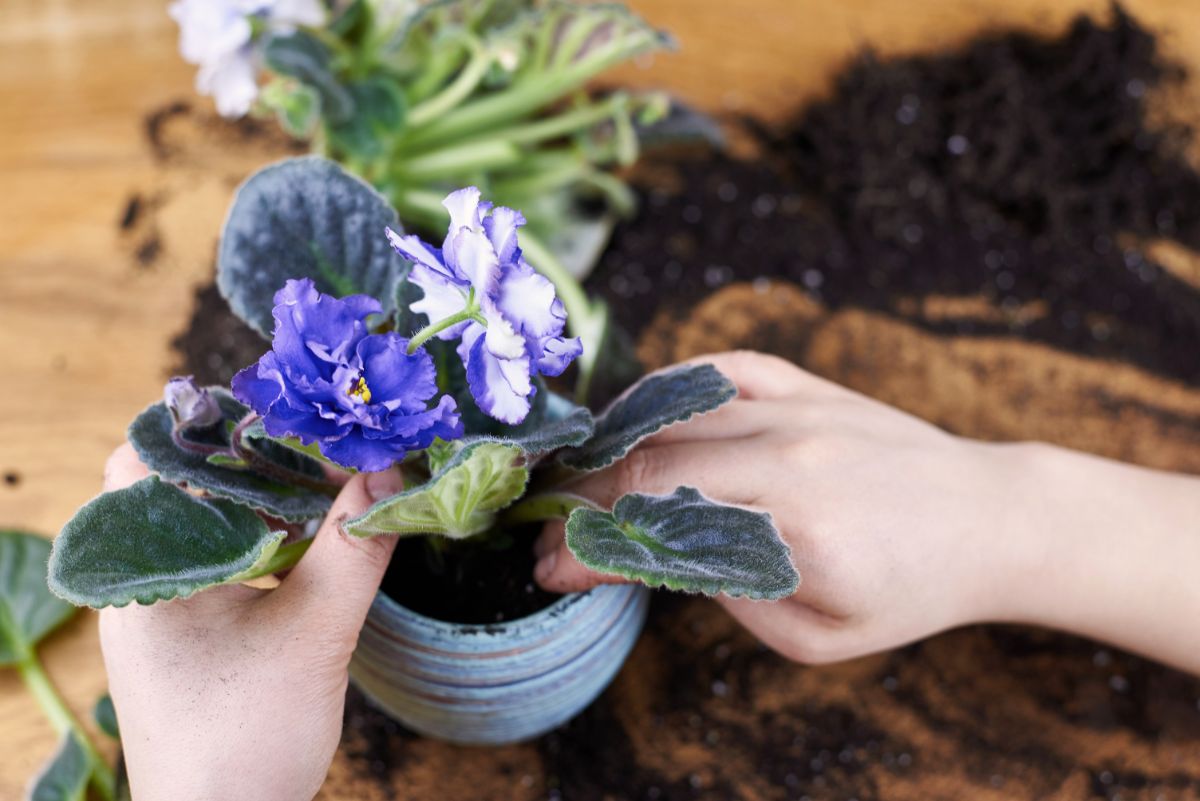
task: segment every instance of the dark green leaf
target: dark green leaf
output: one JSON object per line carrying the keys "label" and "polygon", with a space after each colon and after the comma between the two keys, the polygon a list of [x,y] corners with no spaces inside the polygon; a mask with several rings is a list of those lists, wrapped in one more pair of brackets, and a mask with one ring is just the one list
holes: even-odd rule
{"label": "dark green leaf", "polygon": [[51,593],[46,584],[47,562],[51,549],[50,541],[34,534],[9,530],[0,532],[0,665],[11,665],[31,655],[37,643],[74,614],[74,608]]}
{"label": "dark green leaf", "polygon": [[409,264],[393,250],[384,233],[386,227],[401,230],[396,213],[378,192],[333,162],[317,157],[303,157],[276,163],[256,172],[239,188],[223,230],[218,259],[218,286],[234,312],[267,338],[273,328],[273,295],[291,278],[310,277],[321,291],[338,296],[361,293],[379,298],[390,315],[396,281],[406,275]]}
{"label": "dark green leaf", "polygon": [[297,31],[291,34],[270,36],[264,47],[264,55],[267,65],[276,73],[294,78],[311,87],[319,95],[325,118],[335,123],[339,123],[350,118],[356,112],[353,96],[338,82],[331,69],[332,55],[326,46],[312,35],[303,31]]}
{"label": "dark green leaf", "polygon": [[620,459],[641,441],[668,426],[715,409],[733,399],[737,395],[736,387],[711,365],[703,364],[673,368],[646,376],[617,399],[596,421],[596,436],[580,447],[564,453],[561,460],[570,467],[586,471],[602,469]]}
{"label": "dark green leaf", "polygon": [[[331,504],[331,499],[324,494],[270,478],[257,472],[216,463],[203,454],[180,448],[172,439],[173,421],[169,410],[161,402],[148,407],[130,425],[127,436],[145,465],[168,482],[181,484],[247,505],[286,521],[301,521],[323,516]],[[288,471],[310,479],[323,480],[326,473],[317,461],[269,440],[255,440],[255,450],[272,463]],[[209,391],[218,401],[227,421],[236,422],[250,411],[220,387],[210,387]],[[227,447],[229,442],[226,424],[219,424],[202,432],[189,431],[186,436],[195,441]]]}
{"label": "dark green leaf", "polygon": [[498,442],[515,444],[523,451],[529,460],[564,447],[579,445],[587,441],[593,434],[595,423],[589,410],[549,391],[542,391],[544,404],[534,408],[524,422],[518,426],[508,427],[502,435],[495,438]]}
{"label": "dark green leaf", "polygon": [[675,590],[772,600],[792,595],[800,580],[791,563],[789,549],[780,538],[769,515],[714,503],[692,488],[681,487],[668,496],[633,494],[620,497],[611,513],[584,508],[574,509],[566,525],[566,541],[571,551],[582,564],[598,572],[618,575],[653,586],[664,586]]}
{"label": "dark green leaf", "polygon": [[521,463],[521,450],[514,445],[491,442],[474,442],[466,445],[437,473],[427,482],[374,505],[362,515],[344,524],[344,531],[355,536],[438,534],[455,539],[462,539],[484,531],[492,525],[497,512],[511,504],[523,494],[528,478],[528,470]]}
{"label": "dark green leaf", "polygon": [[123,606],[135,601],[143,605],[178,597],[185,598],[208,587],[237,581],[274,554],[286,532],[272,532],[254,510],[225,500],[197,497],[151,476],[123,489],[102,494],[80,509],[55,540],[49,566],[49,586],[57,595],[75,604],[94,607]]}
{"label": "dark green leaf", "polygon": [[676,100],[671,100],[670,109],[666,116],[651,123],[637,126],[638,137],[644,148],[649,148],[680,144],[703,144],[718,150],[724,149],[726,144],[725,136],[718,122],[710,116]]}
{"label": "dark green leaf", "polygon": [[354,157],[368,159],[382,155],[402,124],[404,117],[404,100],[394,82],[385,78],[372,78],[351,84],[347,88],[355,102],[355,113],[339,123],[330,125],[329,130],[331,143]]}
{"label": "dark green leaf", "polygon": [[110,695],[105,694],[98,700],[93,709],[93,718],[100,730],[113,739],[120,740],[119,728],[114,705]]}
{"label": "dark green leaf", "polygon": [[84,801],[92,769],[91,759],[76,735],[71,731],[61,741],[56,753],[38,776],[33,780],[27,797],[28,801]]}

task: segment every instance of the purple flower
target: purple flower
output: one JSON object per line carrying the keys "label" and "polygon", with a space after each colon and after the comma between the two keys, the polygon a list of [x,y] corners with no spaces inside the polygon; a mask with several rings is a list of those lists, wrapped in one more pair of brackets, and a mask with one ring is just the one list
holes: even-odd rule
{"label": "purple flower", "polygon": [[393,333],[369,335],[364,318],[382,311],[379,301],[361,294],[339,299],[318,292],[310,279],[290,280],[275,296],[273,349],[232,379],[233,394],[262,415],[265,429],[272,436],[298,436],[305,445],[318,441],[321,453],[336,463],[366,471],[384,470],[411,451],[426,448],[437,438],[449,440],[462,436],[463,431],[453,398],[444,395],[432,409],[428,403],[437,393],[435,367],[424,349],[408,355],[408,341]]}
{"label": "purple flower", "polygon": [[198,387],[191,376],[171,378],[164,388],[164,401],[174,420],[176,430],[191,428],[204,428],[214,424],[222,419],[222,412],[216,400],[206,389]]}
{"label": "purple flower", "polygon": [[443,340],[462,338],[457,350],[464,363],[472,396],[485,413],[508,424],[518,424],[526,418],[535,389],[532,379],[538,375],[558,376],[583,351],[579,338],[563,338],[566,313],[552,283],[523,260],[516,233],[526,221],[518,211],[480,201],[480,190],[472,186],[452,193],[443,202],[452,219],[442,249],[434,248],[413,235],[401,236],[388,229],[387,234],[395,250],[414,263],[409,279],[423,290],[424,297],[410,308],[427,316],[431,325],[467,312],[468,317],[436,334]]}

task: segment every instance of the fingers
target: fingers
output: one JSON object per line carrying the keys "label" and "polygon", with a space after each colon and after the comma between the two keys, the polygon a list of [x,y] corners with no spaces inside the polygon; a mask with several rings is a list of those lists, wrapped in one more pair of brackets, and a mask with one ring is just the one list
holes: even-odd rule
{"label": "fingers", "polygon": [[124,488],[146,477],[151,473],[141,462],[134,448],[127,441],[117,448],[110,456],[105,464],[103,483],[103,490],[107,492]]}
{"label": "fingers", "polygon": [[610,508],[621,496],[634,492],[649,494],[667,494],[682,486],[690,486],[715,499],[734,504],[755,505],[761,497],[762,485],[754,478],[762,473],[761,465],[754,465],[754,448],[714,448],[711,443],[701,441],[671,443],[657,447],[639,447],[608,468],[576,478],[563,487],[567,492],[585,497],[605,508]]}
{"label": "fingers", "polygon": [[711,364],[737,386],[740,399],[754,400],[786,397],[825,386],[829,383],[814,376],[782,358],[752,351],[734,351],[717,354],[705,355],[688,360],[683,364]]}
{"label": "fingers", "polygon": [[602,584],[629,583],[619,576],[601,574],[587,568],[577,561],[567,546],[565,540],[565,527],[563,521],[554,521],[548,524],[534,547],[538,560],[533,577],[544,590],[558,593],[581,592]]}
{"label": "fingers", "polygon": [[774,602],[730,598],[722,595],[715,598],[727,612],[770,648],[788,659],[804,664],[826,664],[858,656],[871,650],[863,645],[854,627],[849,625],[847,620],[826,614],[792,598]]}
{"label": "fingers", "polygon": [[347,482],[338,495],[306,554],[273,594],[273,601],[284,605],[315,606],[330,616],[340,618],[329,622],[360,628],[385,572],[396,544],[396,538],[392,536],[361,538],[345,534],[340,526],[344,521],[360,514],[375,502],[394,495],[404,487],[399,470],[356,475]]}

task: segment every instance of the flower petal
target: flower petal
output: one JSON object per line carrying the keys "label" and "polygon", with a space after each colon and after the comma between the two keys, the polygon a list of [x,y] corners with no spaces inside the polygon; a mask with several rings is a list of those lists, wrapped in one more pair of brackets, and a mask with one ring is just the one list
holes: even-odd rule
{"label": "flower petal", "polygon": [[431,357],[423,348],[410,356],[407,352],[408,341],[393,333],[369,336],[358,344],[357,353],[362,365],[362,377],[370,391],[373,403],[381,403],[391,411],[400,410],[407,413],[415,413],[424,411],[430,398],[437,394],[436,371]]}
{"label": "flower petal", "polygon": [[483,219],[482,224],[501,262],[506,264],[517,262],[520,258],[517,236],[518,228],[525,225],[526,221],[521,212],[502,206],[494,209],[489,216]]}
{"label": "flower petal", "polygon": [[583,348],[581,341],[578,337],[569,339],[558,337],[547,340],[543,345],[543,351],[536,363],[538,373],[542,375],[559,376],[575,358],[582,354]]}
{"label": "flower petal", "polygon": [[[475,327],[466,332],[457,350],[465,365],[468,384],[472,395],[480,409],[490,416],[503,422],[515,425],[521,423],[529,413],[530,405],[529,392],[522,393],[516,390],[506,374],[520,367],[520,362],[524,362],[524,372],[528,381],[528,360],[501,360],[492,355],[484,345],[483,328]],[[508,366],[502,366],[502,362],[511,362]]]}

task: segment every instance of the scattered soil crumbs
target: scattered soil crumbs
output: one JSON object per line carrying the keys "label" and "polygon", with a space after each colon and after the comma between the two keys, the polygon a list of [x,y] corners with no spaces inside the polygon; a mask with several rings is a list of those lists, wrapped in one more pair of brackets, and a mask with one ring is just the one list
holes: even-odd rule
{"label": "scattered soil crumbs", "polygon": [[531,615],[554,603],[561,596],[541,590],[531,579],[535,562],[533,543],[542,528],[534,524],[507,533],[502,539],[489,538],[461,541],[437,540],[438,549],[423,538],[404,538],[399,543],[381,587],[384,592],[405,607],[432,618],[450,622],[485,625],[488,631],[503,632],[503,627],[494,625]]}
{"label": "scattered soil crumbs", "polygon": [[[590,286],[609,297],[621,323],[639,331],[665,303],[683,309],[705,294],[734,280],[788,278],[830,307],[856,306],[888,312],[942,334],[1015,336],[1098,357],[1124,360],[1187,382],[1200,383],[1200,288],[1194,251],[1200,250],[1200,177],[1185,156],[1193,141],[1190,127],[1157,119],[1150,99],[1178,91],[1184,72],[1161,57],[1154,37],[1116,6],[1107,25],[1082,17],[1060,38],[1044,39],[1023,33],[999,33],[974,40],[958,51],[882,61],[865,52],[840,75],[829,98],[803,109],[788,126],[761,134],[764,156],[756,163],[709,156],[677,162],[676,190],[646,189],[641,216],[621,227]],[[976,299],[974,308],[930,313],[922,300],[934,296]]]}

